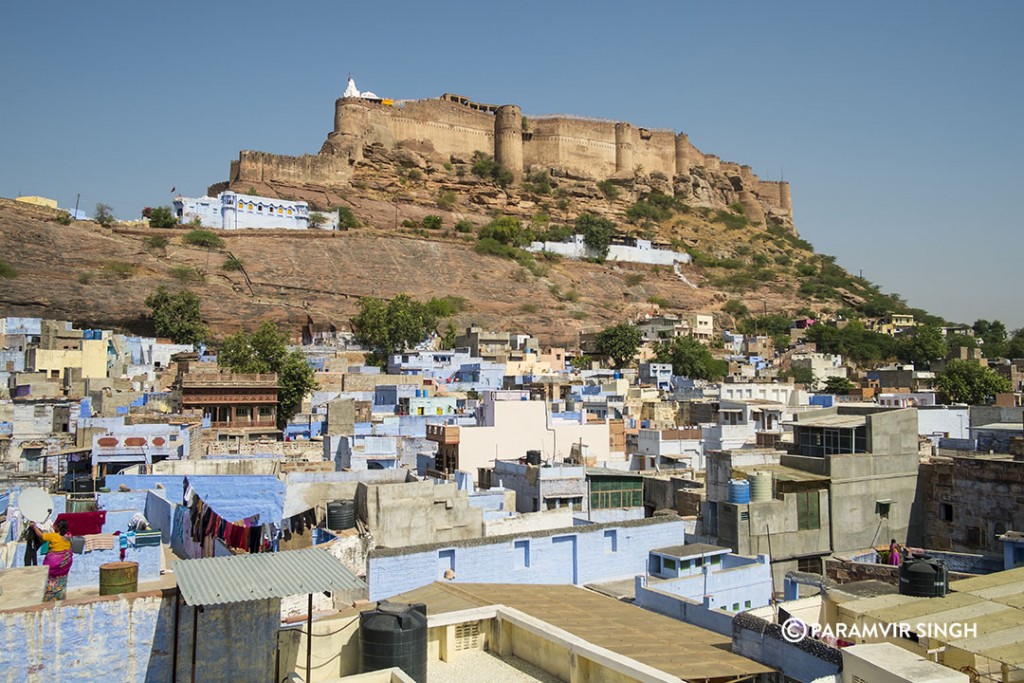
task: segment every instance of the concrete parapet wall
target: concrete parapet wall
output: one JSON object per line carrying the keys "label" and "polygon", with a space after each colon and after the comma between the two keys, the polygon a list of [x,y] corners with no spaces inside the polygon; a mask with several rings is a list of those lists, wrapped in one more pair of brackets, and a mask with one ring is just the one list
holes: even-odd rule
{"label": "concrete parapet wall", "polygon": [[[163,683],[172,681],[176,591],[170,590],[48,603],[0,613],[0,680],[12,683],[41,683],[64,680]],[[196,680],[272,680],[273,671],[273,645],[279,621],[279,600],[267,600],[206,607],[199,615]],[[193,607],[182,606],[178,625],[177,680],[190,680]]]}
{"label": "concrete parapet wall", "polygon": [[454,571],[455,581],[475,583],[566,584],[584,585],[592,582],[632,577],[645,571],[649,552],[657,548],[681,544],[684,539],[683,521],[677,517],[661,517],[611,524],[598,524],[510,536],[484,538],[459,542],[400,548],[379,548],[369,554],[367,580],[370,587],[370,600],[379,600],[443,579],[447,569]]}

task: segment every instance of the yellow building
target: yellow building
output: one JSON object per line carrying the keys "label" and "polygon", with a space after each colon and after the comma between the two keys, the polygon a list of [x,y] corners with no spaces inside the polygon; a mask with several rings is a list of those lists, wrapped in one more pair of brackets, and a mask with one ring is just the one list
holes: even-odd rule
{"label": "yellow building", "polygon": [[57,209],[58,205],[57,201],[49,198],[38,196],[20,196],[15,198],[15,201],[44,207],[53,209]]}
{"label": "yellow building", "polygon": [[80,343],[80,348],[51,349],[29,348],[27,359],[27,369],[36,372],[45,372],[52,379],[64,379],[66,369],[82,369],[82,379],[105,378],[107,373],[107,351],[108,341],[104,339],[95,340],[83,339]]}

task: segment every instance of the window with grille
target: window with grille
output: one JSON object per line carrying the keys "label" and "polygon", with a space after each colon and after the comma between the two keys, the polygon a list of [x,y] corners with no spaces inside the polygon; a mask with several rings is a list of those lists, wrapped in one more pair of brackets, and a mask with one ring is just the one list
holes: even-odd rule
{"label": "window with grille", "polygon": [[796,492],[798,524],[798,530],[809,530],[820,529],[819,491]]}

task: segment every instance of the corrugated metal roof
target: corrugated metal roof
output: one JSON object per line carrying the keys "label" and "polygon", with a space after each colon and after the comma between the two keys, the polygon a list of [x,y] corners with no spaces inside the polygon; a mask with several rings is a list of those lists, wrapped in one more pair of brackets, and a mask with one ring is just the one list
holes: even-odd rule
{"label": "corrugated metal roof", "polygon": [[174,566],[179,590],[187,605],[209,605],[277,598],[335,590],[365,590],[368,586],[325,549],[309,548],[275,553],[245,554],[232,556],[178,561]]}

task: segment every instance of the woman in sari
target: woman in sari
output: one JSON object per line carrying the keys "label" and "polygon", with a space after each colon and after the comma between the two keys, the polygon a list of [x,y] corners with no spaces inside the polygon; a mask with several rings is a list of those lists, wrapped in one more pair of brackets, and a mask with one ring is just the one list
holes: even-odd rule
{"label": "woman in sari", "polygon": [[43,564],[48,567],[48,576],[43,601],[63,600],[66,596],[67,579],[73,560],[70,542],[65,536],[67,532],[67,522],[59,519],[54,525],[54,532],[42,532],[33,522],[32,529],[41,541],[48,544],[48,549]]}

